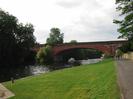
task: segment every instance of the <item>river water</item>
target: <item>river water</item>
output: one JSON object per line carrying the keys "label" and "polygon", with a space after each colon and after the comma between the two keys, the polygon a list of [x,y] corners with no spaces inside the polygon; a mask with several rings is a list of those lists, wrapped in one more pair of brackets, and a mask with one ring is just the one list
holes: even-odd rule
{"label": "river water", "polygon": [[84,60],[80,60],[80,63],[83,64],[91,64],[96,63],[100,61],[102,61],[102,59],[100,58],[96,58],[98,59],[92,59]]}
{"label": "river water", "polygon": [[[48,70],[50,69],[44,66],[40,66],[36,65],[37,66],[33,66],[29,65],[31,66],[21,66],[9,68],[10,67],[6,68],[8,67],[2,67],[0,70],[0,82],[8,81],[12,79],[11,78],[17,79],[22,78],[28,76],[34,75],[38,75],[42,73],[45,73],[50,71],[52,70]],[[96,63],[102,60],[100,59],[90,59],[86,60],[79,60],[81,64],[89,64]],[[68,65],[66,66],[65,64],[64,66],[60,66],[58,69],[69,67],[72,67]]]}

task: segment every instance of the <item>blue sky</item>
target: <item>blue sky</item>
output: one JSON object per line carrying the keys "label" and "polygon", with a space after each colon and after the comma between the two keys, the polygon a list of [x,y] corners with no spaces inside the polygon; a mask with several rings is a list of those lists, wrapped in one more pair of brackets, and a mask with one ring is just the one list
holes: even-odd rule
{"label": "blue sky", "polygon": [[113,24],[113,19],[119,18],[118,17],[118,13],[116,13],[116,9],[115,0],[0,0],[0,6],[3,10],[7,11],[11,14],[12,14],[18,18],[20,22],[27,23],[31,23],[34,25],[35,29],[34,35],[39,43],[45,43],[50,31],[49,31],[52,27],[56,27],[61,29],[62,30],[60,31],[64,33],[64,42],[68,42],[72,40],[76,40],[80,42],[99,41],[112,40],[116,40],[119,35],[119,33],[117,33],[117,25]]}

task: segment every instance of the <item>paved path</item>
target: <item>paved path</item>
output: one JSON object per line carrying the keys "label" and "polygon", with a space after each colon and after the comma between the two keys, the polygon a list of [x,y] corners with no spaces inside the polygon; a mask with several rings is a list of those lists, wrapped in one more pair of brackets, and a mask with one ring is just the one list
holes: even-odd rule
{"label": "paved path", "polygon": [[123,99],[133,99],[133,61],[129,60],[117,60],[118,73],[118,77],[121,91],[123,96]]}
{"label": "paved path", "polygon": [[13,96],[15,95],[1,84],[0,85],[0,99],[6,99]]}

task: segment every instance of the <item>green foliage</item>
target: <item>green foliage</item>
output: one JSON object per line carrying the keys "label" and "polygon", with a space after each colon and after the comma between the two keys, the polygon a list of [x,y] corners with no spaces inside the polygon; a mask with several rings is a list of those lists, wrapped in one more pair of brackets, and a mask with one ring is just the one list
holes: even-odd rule
{"label": "green foliage", "polygon": [[109,59],[107,58],[112,58],[114,57],[108,54],[104,54],[104,57],[102,58]]}
{"label": "green foliage", "polygon": [[[118,4],[117,10],[121,12],[121,16],[124,16],[124,19],[120,20],[114,20],[114,23],[118,24],[120,27],[118,30],[119,33],[120,31],[121,35],[120,34],[119,38],[125,38],[129,40],[129,42],[133,42],[133,0],[116,0],[116,4]],[[130,49],[132,49],[133,50],[132,44],[131,43]]]}
{"label": "green foliage", "polygon": [[89,59],[96,58],[100,58],[102,56],[102,52],[99,51],[94,49],[72,49],[65,51],[59,54],[62,56],[62,61],[64,62],[68,62],[68,61],[71,57],[77,60]]}
{"label": "green foliage", "polygon": [[53,63],[52,51],[52,47],[48,45],[46,47],[40,48],[40,49],[37,54],[36,58],[38,63],[42,65],[49,65]]}
{"label": "green foliage", "polygon": [[123,51],[122,51],[119,49],[117,49],[116,52],[116,56],[119,57],[123,55],[124,54]]}
{"label": "green foliage", "polygon": [[76,44],[78,42],[75,40],[71,40],[70,43],[72,44]]}
{"label": "green foliage", "polygon": [[49,45],[62,44],[63,43],[63,39],[64,35],[63,33],[60,33],[60,29],[58,28],[53,28],[49,31],[52,32],[50,34],[48,39],[47,37],[46,43]]}
{"label": "green foliage", "polygon": [[11,84],[11,82],[4,83],[5,86],[13,92],[16,95],[10,99],[120,99],[120,95],[118,85],[117,86],[116,68],[115,64],[113,60],[109,59],[110,60],[105,60],[99,63],[95,64],[87,65],[83,65],[76,67],[65,69],[55,71],[47,73],[48,74],[43,74],[36,76],[29,77],[22,79],[18,80],[13,84]]}
{"label": "green foliage", "polygon": [[127,53],[127,52],[133,50],[130,48],[133,48],[132,45],[133,42],[128,42],[124,44],[120,47],[119,48],[122,52]]}
{"label": "green foliage", "polygon": [[42,64],[45,62],[43,60],[44,56],[44,52],[45,54],[44,49],[45,48],[40,48],[40,49],[37,54],[36,59],[37,59],[37,63]]}
{"label": "green foliage", "polygon": [[18,19],[14,16],[10,14],[9,13],[4,11],[1,8],[0,11],[0,63],[1,67],[3,64],[4,66],[7,65],[9,66],[17,64],[21,64],[25,62],[28,54],[30,52],[30,48],[33,47],[33,46],[35,42],[35,38],[33,34],[34,30],[33,26],[32,24],[28,24],[24,25],[23,24],[18,22]]}
{"label": "green foliage", "polygon": [[40,49],[38,53],[37,52],[37,56],[36,59],[37,57],[37,62],[40,64],[44,65],[48,65],[53,64],[54,59],[53,61],[52,51],[52,47],[50,46],[54,46],[56,44],[62,44],[63,42],[63,33],[60,33],[60,29],[58,28],[51,28],[49,36],[46,41],[46,45],[48,45]]}
{"label": "green foliage", "polygon": [[17,29],[17,33],[16,37],[17,43],[21,45],[21,46],[25,46],[25,48],[30,48],[34,46],[35,38],[33,34],[34,30],[33,25],[32,24],[28,24],[24,25],[21,23],[19,25],[18,23]]}

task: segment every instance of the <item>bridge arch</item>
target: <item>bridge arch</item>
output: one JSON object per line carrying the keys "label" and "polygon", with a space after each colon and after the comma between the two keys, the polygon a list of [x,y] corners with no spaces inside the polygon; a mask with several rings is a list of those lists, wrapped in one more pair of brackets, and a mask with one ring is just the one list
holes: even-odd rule
{"label": "bridge arch", "polygon": [[71,50],[80,49],[86,49],[95,50],[100,52],[105,53],[104,51],[100,49],[100,50],[95,48],[85,47],[80,48],[82,47],[77,47],[75,48],[70,48],[62,50],[54,54],[54,55],[58,55]]}
{"label": "bridge arch", "polygon": [[[114,56],[115,54],[116,49],[122,45],[123,44],[127,43],[127,40],[118,40],[120,41],[116,40],[118,41],[106,41],[92,42],[81,42],[83,43],[79,42],[75,44],[67,43],[54,45],[52,48],[53,53],[53,57],[54,57],[60,53],[60,52],[71,49],[78,48],[84,48],[91,49],[89,48],[94,49],[95,49],[100,51],[104,53],[109,55]],[[41,47],[46,46],[45,44],[40,44],[36,46],[32,49],[35,51],[38,51]]]}
{"label": "bridge arch", "polygon": [[60,44],[53,46],[53,55],[55,56],[59,54],[60,52],[71,49],[78,48],[86,48],[90,49],[90,48],[98,50],[104,53],[109,55],[114,56],[115,54],[116,49],[122,45],[123,44],[127,42],[126,40],[123,40],[119,41],[107,41],[93,42],[87,42],[77,43],[73,44],[69,43]]}
{"label": "bridge arch", "polygon": [[102,52],[108,55],[113,55],[114,53],[114,51],[112,50],[114,50],[112,46],[105,45],[93,44],[92,45],[90,44],[85,45],[87,44],[82,45],[76,44],[75,45],[63,46],[60,45],[60,46],[53,47],[53,55],[55,56],[64,51],[66,51],[72,49],[94,49]]}

